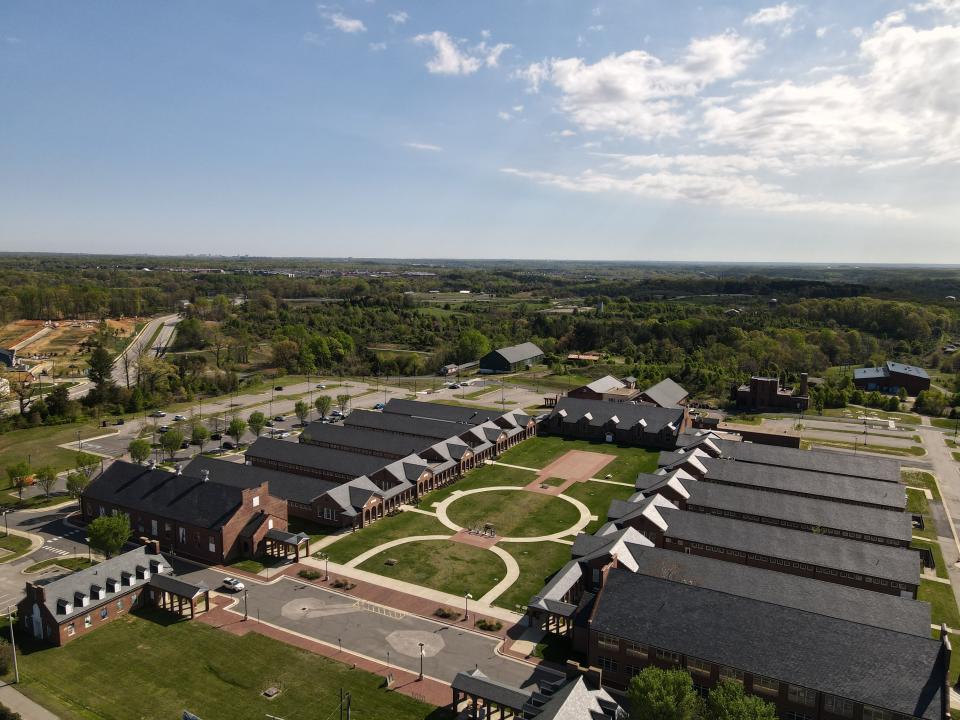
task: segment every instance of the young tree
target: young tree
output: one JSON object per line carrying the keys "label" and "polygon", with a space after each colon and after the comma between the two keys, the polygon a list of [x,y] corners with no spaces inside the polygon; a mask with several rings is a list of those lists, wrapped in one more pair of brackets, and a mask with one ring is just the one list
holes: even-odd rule
{"label": "young tree", "polygon": [[777,720],[776,706],[755,695],[745,693],[742,684],[729,679],[722,681],[709,692],[706,702],[706,717],[712,720]]}
{"label": "young tree", "polygon": [[247,422],[250,429],[258,438],[266,424],[266,417],[263,412],[255,411],[249,415]]}
{"label": "young tree", "polygon": [[301,426],[305,425],[307,417],[309,416],[310,408],[307,402],[300,400],[295,403],[294,411],[300,422]]}
{"label": "young tree", "polygon": [[37,485],[43,490],[45,497],[49,498],[51,492],[57,481],[57,473],[51,466],[45,466],[36,471],[35,476]]}
{"label": "young tree", "polygon": [[124,545],[130,536],[131,532],[130,520],[128,515],[119,514],[99,516],[89,523],[87,530],[90,546],[104,553],[108,558],[120,550]]}
{"label": "young tree", "polygon": [[100,457],[83,451],[77,453],[75,460],[76,468],[84,473],[89,478],[101,461]]}
{"label": "young tree", "polygon": [[22,493],[27,484],[28,479],[31,473],[31,469],[27,462],[23,461],[6,467],[6,472],[11,486],[17,489],[20,500],[22,500]]}
{"label": "young tree", "polygon": [[166,451],[171,459],[175,456],[176,452],[181,448],[184,440],[184,436],[182,432],[176,429],[172,429],[162,435],[160,439],[161,448]]}
{"label": "young tree", "polygon": [[332,399],[326,395],[320,395],[315,399],[314,403],[317,410],[321,417],[326,417],[330,412],[332,405]]}
{"label": "young tree", "polygon": [[336,397],[336,401],[337,405],[342,413],[345,413],[351,397],[349,394],[338,394]]}
{"label": "young tree", "polygon": [[84,473],[77,471],[68,473],[66,480],[66,488],[69,496],[74,499],[78,499],[89,484],[90,480]]}
{"label": "young tree", "polygon": [[131,441],[128,446],[128,451],[132,461],[142,464],[149,458],[151,451],[151,446],[150,442],[142,438],[138,438]]}
{"label": "young tree", "polygon": [[238,447],[248,424],[243,420],[239,418],[235,418],[229,422],[226,434],[233,438]]}
{"label": "young tree", "polygon": [[100,388],[110,384],[111,383],[112,359],[108,351],[103,346],[97,346],[91,355],[88,363],[89,365],[88,375],[91,381]]}
{"label": "young tree", "polygon": [[191,440],[192,444],[199,446],[200,452],[203,453],[203,446],[210,436],[210,432],[206,426],[199,422],[193,425],[191,432]]}
{"label": "young tree", "polygon": [[632,678],[628,686],[628,693],[631,709],[630,720],[698,720],[702,713],[703,702],[694,690],[691,676],[683,670],[665,670],[650,666]]}

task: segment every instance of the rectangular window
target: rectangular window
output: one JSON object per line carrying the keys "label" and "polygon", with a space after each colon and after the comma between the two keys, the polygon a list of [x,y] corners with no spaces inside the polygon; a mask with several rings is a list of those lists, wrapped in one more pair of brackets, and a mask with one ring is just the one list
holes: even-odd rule
{"label": "rectangular window", "polygon": [[862,709],[862,716],[863,720],[893,720],[894,714],[889,711],[869,705],[864,705]]}
{"label": "rectangular window", "polygon": [[87,615],[84,619],[84,627],[87,628],[91,627],[92,623],[92,620],[91,615]]}
{"label": "rectangular window", "polygon": [[712,663],[710,663],[700,659],[688,656],[686,659],[686,667],[691,673],[695,673],[703,675],[710,675],[712,672]]}
{"label": "rectangular window", "polygon": [[625,641],[625,648],[626,654],[630,656],[646,658],[648,655],[648,647],[642,644],[628,641]]}
{"label": "rectangular window", "polygon": [[789,710],[783,713],[784,720],[812,720],[812,716],[806,713]]}
{"label": "rectangular window", "polygon": [[252,501],[252,506],[257,508],[260,504],[260,497],[258,496],[253,496]]}
{"label": "rectangular window", "polygon": [[210,535],[208,539],[208,550],[212,553],[216,551],[216,541],[215,536]]}
{"label": "rectangular window", "polygon": [[186,529],[182,526],[178,528],[178,539],[181,544],[186,543]]}
{"label": "rectangular window", "polygon": [[788,686],[788,698],[790,702],[797,704],[815,707],[817,702],[817,693],[813,690],[792,684]]}
{"label": "rectangular window", "polygon": [[123,608],[123,599],[119,598],[116,603],[116,607],[118,611],[122,610]]}
{"label": "rectangular window", "polygon": [[656,649],[656,657],[661,660],[674,664],[678,664],[680,661],[680,655],[677,653],[661,649]]}
{"label": "rectangular window", "polygon": [[154,537],[158,535],[158,523],[156,519],[152,519],[151,522],[151,533]]}
{"label": "rectangular window", "polygon": [[773,678],[757,675],[753,675],[753,683],[752,687],[754,692],[771,695],[775,695],[779,694],[779,681]]}
{"label": "rectangular window", "polygon": [[602,656],[598,656],[598,663],[601,669],[607,671],[616,672],[618,669],[618,663],[613,659]]}
{"label": "rectangular window", "polygon": [[614,636],[603,634],[605,633],[598,633],[598,646],[605,649],[619,650],[620,646],[620,642],[618,638]]}
{"label": "rectangular window", "polygon": [[68,636],[72,636],[74,635],[76,630],[75,625],[75,623],[71,622],[67,627],[67,634]]}
{"label": "rectangular window", "polygon": [[[841,717],[852,718],[854,711],[854,702],[834,695],[824,694],[824,698],[823,707],[824,711]],[[864,709],[864,718],[867,718],[866,707]]]}
{"label": "rectangular window", "polygon": [[640,666],[628,665],[625,668],[627,674],[631,677],[638,675],[644,669]]}
{"label": "rectangular window", "polygon": [[743,683],[744,675],[743,671],[727,666],[720,666],[719,675],[721,680],[725,679]]}
{"label": "rectangular window", "polygon": [[108,610],[106,607],[102,607],[100,611],[100,617],[102,620],[107,618],[108,616]]}

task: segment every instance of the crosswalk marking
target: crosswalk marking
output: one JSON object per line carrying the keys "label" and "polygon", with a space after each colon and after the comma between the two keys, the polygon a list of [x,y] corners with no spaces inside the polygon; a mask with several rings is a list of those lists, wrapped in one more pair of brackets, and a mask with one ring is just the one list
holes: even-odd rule
{"label": "crosswalk marking", "polygon": [[70,554],[69,551],[58,548],[48,545],[44,547],[48,551],[55,554],[63,556]]}

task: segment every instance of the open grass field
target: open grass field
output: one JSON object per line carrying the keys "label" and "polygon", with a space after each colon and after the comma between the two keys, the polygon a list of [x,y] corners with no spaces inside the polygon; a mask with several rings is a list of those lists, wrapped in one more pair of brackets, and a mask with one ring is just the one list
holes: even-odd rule
{"label": "open grass field", "polygon": [[[81,439],[116,432],[115,428],[97,428],[94,424],[77,423],[65,425],[29,428],[0,434],[0,470],[21,461],[29,460],[34,468],[44,465],[51,465],[57,472],[75,468],[75,452],[57,447],[58,445],[76,441],[78,429]],[[0,489],[11,487],[4,471],[0,481]]]}
{"label": "open grass field", "polygon": [[904,448],[873,444],[866,444],[860,443],[820,439],[815,439],[802,441],[805,445],[853,450],[857,450],[886,455],[905,457],[926,455],[926,451],[921,446],[913,446]]}
{"label": "open grass field", "polygon": [[539,436],[525,441],[503,453],[498,460],[503,463],[539,469],[544,467],[568,451],[576,450],[616,455],[617,459],[612,461],[599,472],[604,475],[608,473],[612,475],[612,480],[633,483],[638,473],[656,471],[658,452],[634,447],[625,447],[610,443],[603,443],[552,436]]}
{"label": "open grass field", "polygon": [[423,509],[432,511],[432,504],[441,502],[456,491],[462,491],[482,487],[501,485],[508,486],[525,486],[536,479],[536,474],[527,470],[491,465],[485,465],[470,471],[462,478],[454,483],[435,490],[425,495],[420,504]]}
{"label": "open grass field", "polygon": [[933,624],[939,624],[944,622],[952,629],[960,627],[960,614],[950,585],[945,584],[930,580],[921,580],[917,599],[931,603],[931,615]]}
{"label": "open grass field", "polygon": [[939,544],[935,538],[929,541],[913,540],[910,547],[917,549],[922,548],[927,549],[932,553],[935,563],[935,570],[937,577],[945,579],[949,578],[946,566]]}
{"label": "open grass field", "polygon": [[9,552],[9,554],[5,553],[0,557],[0,563],[8,562],[18,558],[30,549],[31,543],[28,538],[17,535],[8,535],[4,536],[0,536],[0,548]]}
{"label": "open grass field", "polygon": [[934,477],[929,473],[921,471],[901,471],[901,481],[908,486],[927,488],[931,493],[934,499],[940,501],[941,497]]}
{"label": "open grass field", "polygon": [[391,540],[417,535],[452,534],[450,530],[434,517],[416,512],[404,512],[394,516],[384,518],[359,531],[345,535],[322,550],[328,553],[332,562],[344,563],[364,552]]}
{"label": "open grass field", "polygon": [[913,514],[922,514],[924,527],[923,529],[913,529],[913,535],[930,539],[935,541],[937,536],[935,524],[930,511],[929,504],[924,493],[920,490],[907,488],[907,511]]}
{"label": "open grass field", "polygon": [[575,483],[566,489],[563,494],[579,500],[589,507],[592,514],[597,516],[598,520],[592,521],[583,532],[592,533],[606,521],[607,513],[611,501],[615,499],[625,500],[635,492],[633,487],[590,481],[580,483]]}
{"label": "open grass field", "polygon": [[548,541],[532,543],[515,543],[503,542],[498,545],[511,554],[519,564],[520,576],[506,592],[495,600],[493,604],[511,610],[517,610],[517,604],[524,608],[528,602],[559,569],[571,559],[571,546],[561,543]]}
{"label": "open grass field", "polygon": [[[157,720],[180,717],[186,708],[205,720],[261,720],[265,717],[337,717],[341,687],[352,694],[352,709],[360,717],[404,720],[447,717],[430,706],[379,687],[383,678],[252,633],[241,638],[195,622],[171,622],[171,615],[153,610],[140,616],[130,615],[57,649],[27,644],[20,654],[21,683],[18,689],[65,720]],[[282,688],[280,695],[270,701],[260,695],[270,685]]]}
{"label": "open grass field", "polygon": [[829,408],[824,410],[823,415],[835,417],[857,418],[864,417],[881,420],[893,420],[897,423],[902,424],[921,424],[921,417],[913,413],[889,412],[867,407],[850,405],[846,408]]}
{"label": "open grass field", "polygon": [[447,514],[452,521],[465,528],[492,523],[499,537],[530,537],[553,534],[574,525],[581,515],[573,504],[554,496],[525,491],[495,490],[466,496],[453,502],[447,509]]}
{"label": "open grass field", "polygon": [[[494,553],[489,550],[451,541],[435,540],[408,543],[384,551],[362,563],[358,568],[391,578],[423,586],[462,597],[468,592],[478,599],[500,581],[506,575],[506,568],[502,560]],[[398,560],[394,566],[385,564],[388,559]]]}
{"label": "open grass field", "polygon": [[67,571],[73,572],[90,567],[97,564],[97,561],[91,561],[84,557],[70,557],[66,558],[54,558],[36,563],[26,568],[23,573],[34,573],[41,572],[52,567],[60,568]]}

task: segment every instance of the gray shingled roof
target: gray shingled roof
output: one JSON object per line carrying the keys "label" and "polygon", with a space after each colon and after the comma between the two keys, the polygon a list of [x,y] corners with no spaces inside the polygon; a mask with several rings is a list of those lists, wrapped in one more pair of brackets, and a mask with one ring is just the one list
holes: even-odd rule
{"label": "gray shingled roof", "polygon": [[869,626],[622,570],[611,570],[594,610],[592,629],[622,638],[800,685],[808,688],[926,720],[941,720],[941,697],[946,669],[939,641]]}
{"label": "gray shingled roof", "polygon": [[614,390],[622,389],[626,387],[626,383],[611,375],[606,375],[585,385],[586,388],[596,393],[601,394]]}
{"label": "gray shingled roof", "polygon": [[301,443],[323,446],[337,445],[346,448],[366,451],[385,458],[397,458],[422,451],[434,443],[435,439],[423,437],[379,432],[365,427],[314,422],[305,429],[300,438]]}
{"label": "gray shingled roof", "polygon": [[197,455],[184,467],[184,473],[199,477],[202,469],[209,470],[211,481],[229,484],[237,483],[242,487],[255,486],[267,481],[270,495],[281,499],[307,504],[330,489],[336,487],[338,483],[307,476]]}
{"label": "gray shingled roof", "polygon": [[665,408],[678,406],[689,394],[686,390],[670,378],[666,378],[643,391],[643,394],[659,406]]}
{"label": "gray shingled roof", "polygon": [[575,423],[589,413],[592,419],[589,421],[591,425],[602,426],[615,417],[617,418],[617,427],[621,429],[630,429],[642,420],[646,422],[645,433],[656,433],[671,423],[676,427],[678,432],[683,419],[683,410],[631,403],[613,403],[601,400],[564,397],[560,399],[550,414],[551,419],[566,412],[563,422]]}
{"label": "gray shingled roof", "polygon": [[454,689],[487,699],[501,705],[519,710],[531,699],[532,692],[519,689],[491,679],[478,669],[458,673],[450,686]]}
{"label": "gray shingled roof", "polygon": [[258,458],[273,461],[284,462],[315,469],[355,477],[362,476],[382,467],[388,462],[385,458],[306,444],[285,441],[271,438],[260,437],[244,452],[247,459]]}
{"label": "gray shingled roof", "polygon": [[621,715],[619,706],[605,689],[591,690],[587,685],[582,676],[578,676],[552,695],[536,716],[536,720],[602,720],[606,718],[626,717],[625,713]]}
{"label": "gray shingled roof", "polygon": [[91,501],[101,501],[206,528],[219,528],[231,519],[242,502],[241,484],[229,485],[212,479],[204,483],[198,476],[180,475],[160,469],[153,469],[133,463],[117,460],[89,484],[83,494],[84,498]]}
{"label": "gray shingled roof", "polygon": [[909,544],[912,537],[912,523],[909,514],[852,504],[708,482],[689,483],[687,505],[746,513],[766,518],[791,521],[820,527],[871,535],[903,541]]}
{"label": "gray shingled roof", "polygon": [[916,366],[908,365],[891,361],[887,361],[883,366],[854,369],[854,378],[863,380],[878,379],[884,379],[889,377],[893,373],[908,375],[924,379],[929,379],[928,373],[922,368]]}
{"label": "gray shingled roof", "polygon": [[639,573],[819,614],[928,638],[930,632],[931,613],[929,604],[911,599],[789,574],[712,558],[657,548],[630,544],[629,548],[638,568]]}
{"label": "gray shingled roof", "polygon": [[862,542],[856,542],[845,539],[689,511],[661,508],[660,512],[668,524],[667,536],[690,542],[696,542],[756,554],[915,585],[919,585],[920,557],[915,550]]}
{"label": "gray shingled roof", "polygon": [[506,360],[510,364],[526,361],[544,354],[540,348],[531,342],[526,342],[517,345],[500,348],[494,351]]}
{"label": "gray shingled roof", "polygon": [[[383,412],[408,416],[409,417],[430,419],[463,425],[475,426],[487,421],[499,418],[503,413],[483,408],[475,408],[393,398],[389,400],[385,406]],[[463,430],[451,429],[450,436],[458,434]]]}
{"label": "gray shingled roof", "polygon": [[721,449],[722,457],[744,462],[815,471],[861,478],[867,478],[895,483],[900,481],[900,460],[881,458],[824,450],[806,450],[753,443],[719,440],[714,443]]}
{"label": "gray shingled roof", "polygon": [[777,492],[801,494],[813,497],[834,498],[848,502],[872,505],[903,511],[906,507],[906,496],[903,486],[887,482],[792,468],[779,468],[751,463],[700,457],[699,461],[708,470],[705,480],[767,489]]}
{"label": "gray shingled roof", "polygon": [[355,410],[345,419],[344,424],[348,427],[362,427],[383,432],[390,432],[431,438],[435,440],[445,440],[459,435],[466,430],[463,426],[436,420],[406,416],[394,413],[386,413],[362,410]]}

